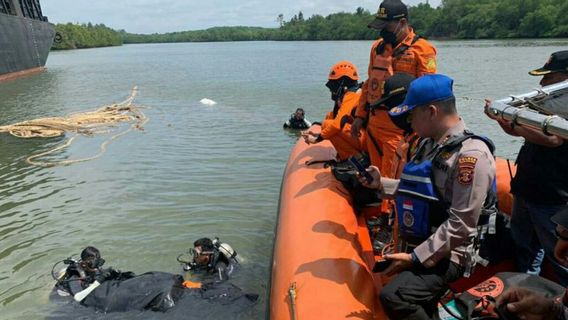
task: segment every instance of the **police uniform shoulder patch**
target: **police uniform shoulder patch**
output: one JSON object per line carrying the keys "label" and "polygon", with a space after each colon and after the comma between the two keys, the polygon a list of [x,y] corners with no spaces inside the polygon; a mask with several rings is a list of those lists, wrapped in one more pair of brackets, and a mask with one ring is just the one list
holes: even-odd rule
{"label": "police uniform shoulder patch", "polygon": [[457,179],[460,184],[465,185],[470,185],[473,181],[474,173],[476,164],[478,159],[476,157],[468,156],[461,156],[458,160],[458,170]]}
{"label": "police uniform shoulder patch", "polygon": [[448,160],[452,155],[452,153],[448,151],[442,151],[440,154],[440,158],[444,160]]}

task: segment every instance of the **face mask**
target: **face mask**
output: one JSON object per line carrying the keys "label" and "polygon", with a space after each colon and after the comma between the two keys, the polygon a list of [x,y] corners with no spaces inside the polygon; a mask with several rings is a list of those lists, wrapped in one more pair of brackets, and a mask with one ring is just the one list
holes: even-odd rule
{"label": "face mask", "polygon": [[394,32],[391,32],[387,30],[384,28],[380,31],[380,35],[383,39],[384,42],[388,44],[395,45],[397,42],[397,38],[398,30],[400,22],[399,22],[396,27]]}
{"label": "face mask", "polygon": [[331,93],[331,100],[333,101],[337,101],[339,97],[341,89],[341,84],[339,81],[331,80],[326,83],[326,88],[327,86]]}

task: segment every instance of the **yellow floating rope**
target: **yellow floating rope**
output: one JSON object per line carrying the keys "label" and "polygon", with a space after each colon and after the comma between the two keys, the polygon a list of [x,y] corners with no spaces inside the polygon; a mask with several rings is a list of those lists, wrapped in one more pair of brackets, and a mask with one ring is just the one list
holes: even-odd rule
{"label": "yellow floating rope", "polygon": [[[44,118],[26,121],[10,125],[0,126],[0,133],[8,133],[19,138],[46,138],[62,136],[66,133],[75,133],[75,135],[62,144],[50,150],[30,156],[26,160],[27,163],[38,166],[45,167],[51,167],[61,165],[65,165],[92,160],[98,158],[104,154],[109,143],[134,129],[143,130],[143,126],[149,119],[141,112],[140,107],[134,105],[133,102],[138,90],[135,86],[129,98],[122,102],[108,106],[104,106],[93,111],[74,113],[64,117],[56,117]],[[112,131],[113,127],[121,123],[132,123],[128,129],[113,136],[102,143],[100,147],[100,152],[96,155],[88,158],[56,161],[42,161],[34,159],[43,157],[64,149],[70,146],[75,140],[78,135],[91,136],[97,134],[107,133]]]}

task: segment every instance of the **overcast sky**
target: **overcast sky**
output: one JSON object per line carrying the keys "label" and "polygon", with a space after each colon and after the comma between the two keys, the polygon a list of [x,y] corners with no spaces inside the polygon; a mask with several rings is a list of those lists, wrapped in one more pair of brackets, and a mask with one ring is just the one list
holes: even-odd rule
{"label": "overcast sky", "polygon": [[[286,21],[298,12],[302,11],[306,18],[314,14],[326,15],[340,11],[353,12],[360,6],[372,12],[376,11],[380,1],[363,0],[354,2],[334,0],[207,0],[99,0],[42,0],[41,3],[44,14],[54,23],[79,22],[103,23],[115,29],[123,29],[135,33],[158,33],[204,29],[216,26],[250,26],[277,27],[276,17],[282,12]],[[427,0],[405,0],[406,4],[413,5]],[[441,0],[430,0],[430,5],[437,6]]]}

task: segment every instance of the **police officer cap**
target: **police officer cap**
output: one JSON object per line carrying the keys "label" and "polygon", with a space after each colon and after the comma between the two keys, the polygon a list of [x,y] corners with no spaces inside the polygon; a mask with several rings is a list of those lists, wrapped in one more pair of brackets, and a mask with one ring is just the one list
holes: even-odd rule
{"label": "police officer cap", "polygon": [[410,85],[410,87],[404,101],[401,105],[391,109],[388,114],[392,117],[397,117],[408,113],[408,112],[416,107],[448,99],[454,97],[453,92],[453,79],[441,74],[431,74],[429,75],[425,75],[413,81]]}
{"label": "police officer cap", "polygon": [[380,5],[374,21],[373,21],[367,26],[370,28],[381,30],[391,21],[395,21],[399,20],[403,18],[408,18],[408,10],[406,5],[399,0],[384,0]]}
{"label": "police officer cap", "polygon": [[555,72],[561,72],[568,73],[568,50],[563,51],[559,51],[552,54],[547,62],[543,67],[529,72],[530,75],[536,76],[540,76]]}

